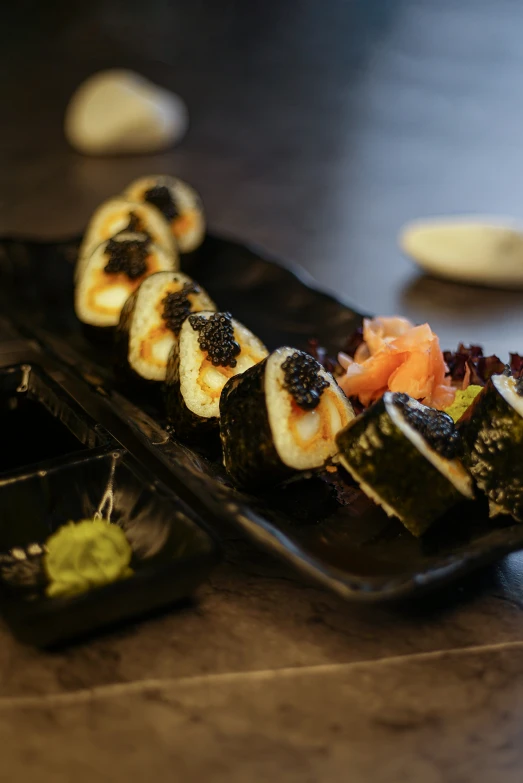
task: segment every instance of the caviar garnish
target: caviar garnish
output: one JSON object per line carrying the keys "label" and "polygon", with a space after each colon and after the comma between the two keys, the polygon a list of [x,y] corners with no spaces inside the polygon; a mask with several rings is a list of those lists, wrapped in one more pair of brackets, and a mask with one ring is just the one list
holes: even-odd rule
{"label": "caviar garnish", "polygon": [[143,229],[142,223],[140,217],[134,212],[129,212],[129,223],[125,230],[125,231],[136,232],[141,232],[146,233]]}
{"label": "caviar garnish", "polygon": [[415,430],[419,432],[431,447],[444,458],[451,459],[456,456],[459,445],[459,434],[455,427],[452,417],[445,412],[424,406],[412,405],[412,399],[405,393],[394,393],[393,398],[394,404],[401,408],[406,420]]}
{"label": "caviar garnish", "polygon": [[193,329],[199,332],[198,342],[201,350],[207,353],[209,358],[214,366],[235,367],[237,363],[236,356],[240,353],[241,348],[234,338],[234,328],[232,322],[232,317],[230,313],[214,313],[208,317],[193,315],[189,316],[189,321]]}
{"label": "caviar garnish", "polygon": [[105,252],[109,259],[104,269],[107,274],[112,274],[125,273],[132,281],[144,275],[147,270],[147,265],[146,260],[149,253],[149,237],[145,235],[143,239],[134,239],[118,240],[113,238],[108,241]]}
{"label": "caviar garnish", "polygon": [[284,374],[284,385],[291,395],[298,406],[306,410],[311,410],[317,407],[324,389],[328,387],[329,383],[320,373],[320,366],[316,360],[307,354],[296,351],[285,359],[281,366]]}
{"label": "caviar garnish", "polygon": [[514,385],[516,393],[520,396],[523,396],[523,376],[514,379]]}
{"label": "caviar garnish", "polygon": [[159,210],[169,222],[180,215],[169,189],[165,186],[154,186],[146,191],[144,195],[145,201],[149,202]]}
{"label": "caviar garnish", "polygon": [[185,285],[177,292],[171,292],[166,295],[162,301],[163,307],[162,316],[170,330],[175,334],[179,334],[181,328],[184,322],[191,312],[192,304],[189,298],[189,294],[199,294],[201,289],[193,282],[183,284]]}

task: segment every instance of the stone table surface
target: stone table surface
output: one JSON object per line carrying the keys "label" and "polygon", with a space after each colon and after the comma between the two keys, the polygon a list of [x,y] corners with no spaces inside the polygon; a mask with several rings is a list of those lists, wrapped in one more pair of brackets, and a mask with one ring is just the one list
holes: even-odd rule
{"label": "stone table surface", "polygon": [[[448,284],[421,276],[397,250],[396,235],[404,220],[428,214],[456,212],[517,213],[523,201],[523,91],[521,87],[523,6],[514,0],[380,0],[178,1],[152,0],[141,6],[119,0],[41,4],[35,0],[3,9],[0,84],[0,233],[55,237],[78,233],[99,201],[120,190],[133,177],[153,171],[177,173],[201,190],[213,228],[261,245],[280,258],[304,265],[323,286],[338,291],[364,311],[402,314],[431,323],[446,345],[476,340],[501,355],[523,348],[523,292],[495,292]],[[315,586],[232,533],[226,533],[224,560],[187,606],[49,654],[19,645],[0,624],[0,781],[42,783],[167,779],[190,781],[350,781],[354,783],[518,782],[523,779],[523,557],[517,553],[496,566],[416,603],[385,606],[353,606]],[[100,160],[82,158],[67,147],[60,128],[67,99],[78,82],[97,68],[130,66],[183,95],[190,109],[191,131],[180,147],[158,156]]]}

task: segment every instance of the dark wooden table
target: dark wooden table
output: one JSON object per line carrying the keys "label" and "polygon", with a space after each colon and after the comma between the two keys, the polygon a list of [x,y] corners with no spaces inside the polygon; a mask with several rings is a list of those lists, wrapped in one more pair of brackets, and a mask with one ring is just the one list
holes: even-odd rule
{"label": "dark wooden table", "polygon": [[[476,290],[423,278],[396,248],[396,234],[405,220],[431,213],[470,211],[518,214],[523,201],[522,5],[515,0],[327,0],[148,2],[35,2],[2,8],[0,90],[0,232],[56,237],[80,231],[97,202],[121,189],[132,177],[149,172],[173,172],[201,190],[213,228],[262,245],[281,258],[302,264],[321,282],[367,311],[404,314],[431,323],[445,345],[474,340],[499,353],[523,349],[523,293]],[[0,625],[0,781],[65,782],[170,780],[255,783],[262,781],[381,783],[515,782],[523,780],[523,560],[520,554],[417,605],[377,608],[352,606],[304,582],[285,567],[231,536],[226,557],[193,606],[49,655],[20,647]],[[158,156],[107,160],[81,158],[67,147],[60,128],[67,99],[81,78],[104,66],[132,67],[185,96],[191,115],[191,131],[179,149]]]}

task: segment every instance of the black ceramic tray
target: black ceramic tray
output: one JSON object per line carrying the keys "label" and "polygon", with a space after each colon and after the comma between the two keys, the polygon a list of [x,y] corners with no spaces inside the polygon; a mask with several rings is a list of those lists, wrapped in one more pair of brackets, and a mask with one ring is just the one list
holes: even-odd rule
{"label": "black ceramic tray", "polygon": [[[523,547],[523,525],[490,521],[482,504],[463,505],[435,524],[430,533],[417,541],[397,521],[390,519],[354,488],[345,492],[345,503],[339,503],[336,488],[321,477],[301,479],[260,496],[247,495],[235,490],[226,479],[219,456],[199,452],[169,436],[160,403],[146,398],[134,397],[128,388],[120,388],[112,370],[110,353],[86,341],[72,312],[72,269],[79,241],[51,243],[6,239],[2,246],[2,278],[11,280],[18,304],[9,311],[19,327],[65,361],[96,390],[98,411],[92,415],[112,432],[111,416],[131,423],[134,435],[154,457],[156,471],[169,473],[171,488],[209,522],[218,517],[224,517],[265,548],[285,559],[309,578],[321,583],[348,599],[374,601],[409,595],[437,585]],[[256,251],[228,239],[209,235],[198,252],[184,259],[183,270],[199,281],[223,310],[227,309],[252,329],[271,348],[286,344],[305,349],[312,336],[334,354],[343,344],[348,334],[361,323],[362,315],[315,286],[301,271],[287,268]]]}

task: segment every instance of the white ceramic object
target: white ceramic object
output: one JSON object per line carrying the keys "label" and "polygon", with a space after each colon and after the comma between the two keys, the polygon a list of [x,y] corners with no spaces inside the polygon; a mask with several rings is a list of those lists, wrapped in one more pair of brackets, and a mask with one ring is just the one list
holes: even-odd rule
{"label": "white ceramic object", "polygon": [[188,112],[185,104],[179,96],[154,84],[135,72],[127,70],[109,70],[96,73],[81,84],[71,98],[65,114],[65,135],[72,147],[85,155],[106,155],[155,153],[171,146],[184,136],[188,125]]}
{"label": "white ceramic object", "polygon": [[399,241],[401,249],[429,274],[456,281],[494,287],[514,287],[523,288],[523,224],[513,219],[490,216],[463,216],[419,220],[406,225],[400,234]]}

